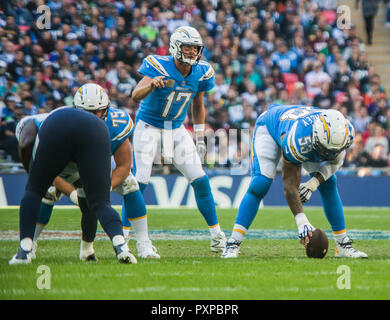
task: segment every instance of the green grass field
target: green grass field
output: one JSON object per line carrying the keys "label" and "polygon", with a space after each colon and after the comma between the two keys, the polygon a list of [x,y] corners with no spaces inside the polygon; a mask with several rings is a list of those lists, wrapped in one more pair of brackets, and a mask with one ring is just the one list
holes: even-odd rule
{"label": "green grass field", "polygon": [[[181,208],[177,209],[166,209],[148,208],[149,228],[153,242],[161,256],[161,260],[138,260],[138,265],[121,265],[116,260],[109,240],[97,240],[94,244],[99,261],[86,263],[79,260],[79,241],[75,235],[67,235],[72,239],[64,240],[40,240],[36,258],[31,265],[8,266],[8,262],[17,249],[18,209],[0,209],[0,299],[119,299],[156,300],[238,300],[287,299],[390,299],[390,209],[345,209],[347,227],[355,241],[354,246],[370,255],[368,260],[334,259],[334,242],[331,238],[328,255],[322,260],[306,258],[304,249],[295,237],[296,229],[295,221],[287,208],[267,208],[261,209],[242,245],[240,258],[226,260],[210,251],[206,224],[197,210]],[[75,209],[55,209],[46,230],[67,231],[80,230],[80,212]],[[313,225],[329,232],[330,228],[321,208],[308,209],[306,214]],[[220,224],[229,237],[236,215],[236,210],[218,209]],[[41,274],[36,272],[41,264],[50,268],[50,289],[38,289],[37,283]],[[345,271],[338,273],[345,265],[350,272],[350,289],[339,287],[337,283],[347,285]],[[135,253],[135,240],[129,242],[130,249]]]}

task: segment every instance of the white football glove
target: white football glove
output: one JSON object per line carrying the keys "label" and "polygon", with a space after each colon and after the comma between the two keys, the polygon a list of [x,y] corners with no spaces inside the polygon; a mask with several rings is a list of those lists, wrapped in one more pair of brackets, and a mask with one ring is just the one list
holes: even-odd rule
{"label": "white football glove", "polygon": [[204,139],[204,137],[197,137],[196,141],[196,145],[197,151],[202,162],[203,162],[205,156],[207,152],[207,148]]}
{"label": "white football glove", "polygon": [[48,205],[54,205],[54,203],[58,201],[62,198],[63,194],[57,190],[54,186],[51,186],[47,191],[44,197],[42,198],[42,202]]}
{"label": "white football glove", "polygon": [[69,197],[72,202],[76,205],[79,206],[78,199],[78,195],[76,190],[74,190],[70,193]]}
{"label": "white football glove", "polygon": [[317,178],[314,177],[304,183],[301,183],[298,190],[302,204],[303,203],[307,202],[310,198],[313,192],[317,190],[317,189],[320,184]]}
{"label": "white football glove", "polygon": [[135,177],[134,177],[132,173],[130,173],[128,177],[119,185],[111,190],[123,196],[127,194],[132,193],[140,189],[137,181]]}
{"label": "white football glove", "polygon": [[296,223],[298,228],[298,236],[300,240],[304,240],[305,238],[310,236],[309,233],[309,232],[313,232],[315,229],[310,223],[304,213],[300,213],[295,216]]}

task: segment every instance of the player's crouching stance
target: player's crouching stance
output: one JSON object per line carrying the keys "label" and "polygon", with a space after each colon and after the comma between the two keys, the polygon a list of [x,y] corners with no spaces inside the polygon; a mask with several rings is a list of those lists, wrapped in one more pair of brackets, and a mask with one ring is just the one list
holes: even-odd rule
{"label": "player's crouching stance", "polygon": [[35,227],[40,211],[41,200],[55,178],[72,162],[76,163],[91,212],[95,215],[112,242],[117,259],[122,263],[128,263],[137,262],[129,250],[122,233],[122,225],[118,214],[110,205],[111,172],[110,167],[110,139],[108,130],[103,121],[91,114],[74,108],[63,107],[56,110],[50,114],[42,124],[34,144],[33,160],[30,166],[29,175],[24,195],[20,205],[20,244],[17,252],[9,262],[11,264],[24,264],[31,263],[31,254]]}
{"label": "player's crouching stance", "polygon": [[[295,218],[298,229],[298,235],[303,245],[308,243],[315,228],[311,225],[303,211],[302,204],[310,199],[312,193],[318,189],[322,198],[323,207],[327,218],[331,226],[336,244],[335,257],[367,258],[366,254],[352,247],[351,242],[346,232],[342,203],[338,192],[335,174],[344,161],[345,151],[352,144],[354,136],[354,129],[341,113],[335,110],[322,110],[310,107],[300,106],[271,105],[268,110],[259,117],[256,123],[253,145],[252,168],[252,177],[250,185],[240,205],[232,234],[227,243],[226,248],[222,255],[223,258],[236,258],[239,253],[240,245],[245,235],[257,213],[260,202],[269,190],[276,172],[276,168],[282,154],[282,174],[284,185],[284,191],[287,202]],[[301,184],[301,166],[311,174],[312,178],[307,182]]]}
{"label": "player's crouching stance", "polygon": [[[133,226],[137,240],[137,249],[138,257],[143,258],[160,258],[155,248],[150,241],[148,233],[145,204],[137,182],[131,171],[132,154],[129,139],[133,131],[133,124],[129,115],[125,112],[121,110],[109,107],[109,100],[107,95],[101,87],[96,84],[90,83],[81,87],[76,93],[74,99],[74,103],[77,108],[94,113],[105,121],[110,133],[112,158],[111,164],[112,172],[112,183],[111,190],[123,196],[124,202],[124,206],[128,207],[128,212],[130,217],[138,220]],[[77,192],[79,201],[79,205],[82,212],[82,239],[80,249],[80,259],[84,261],[92,261],[97,260],[93,246],[93,242],[96,234],[97,224],[96,217],[91,213],[85,197],[85,193],[80,183],[77,188]],[[54,203],[59,200],[59,190],[64,190],[64,184],[56,185],[57,188],[51,188],[47,194],[41,205],[41,210],[34,236],[34,248],[37,248],[37,241],[41,232],[49,220],[53,209]],[[69,182],[77,186],[78,174],[77,168],[74,167],[61,175]]]}
{"label": "player's crouching stance", "polygon": [[[195,199],[199,210],[208,224],[211,237],[211,251],[220,252],[225,248],[226,238],[219,225],[212,193],[208,177],[202,167],[200,155],[203,159],[206,149],[204,138],[204,125],[205,121],[204,92],[214,88],[214,69],[205,61],[200,60],[203,48],[203,43],[200,35],[196,29],[187,26],[179,28],[172,33],[170,40],[170,49],[171,56],[162,56],[152,55],[146,57],[138,71],[144,76],[132,93],[132,98],[137,101],[142,100],[137,114],[135,131],[133,140],[136,166],[135,175],[142,193],[150,180],[153,163],[162,147],[162,155],[165,161],[173,164],[187,179],[194,189]],[[194,128],[197,137],[195,145],[191,136],[182,124],[187,114],[187,110],[191,103]],[[128,221],[122,220],[125,228],[129,226]],[[122,213],[122,219],[126,215]]]}

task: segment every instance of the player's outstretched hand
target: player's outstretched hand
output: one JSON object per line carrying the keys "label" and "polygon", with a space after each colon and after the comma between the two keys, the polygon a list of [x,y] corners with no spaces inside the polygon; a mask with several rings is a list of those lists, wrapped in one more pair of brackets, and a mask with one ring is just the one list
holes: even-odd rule
{"label": "player's outstretched hand", "polygon": [[315,229],[310,223],[306,223],[304,224],[299,226],[298,229],[298,236],[302,245],[306,246],[310,241],[311,236],[312,238],[312,233]]}
{"label": "player's outstretched hand", "polygon": [[312,237],[312,233],[315,229],[311,224],[304,213],[298,213],[295,217],[298,229],[298,236],[301,242],[301,244],[305,246],[310,242],[310,238]]}
{"label": "player's outstretched hand", "polygon": [[152,79],[154,80],[152,80],[151,85],[152,89],[159,88],[164,88],[166,83],[166,81],[162,80],[166,77],[164,76],[158,76]]}

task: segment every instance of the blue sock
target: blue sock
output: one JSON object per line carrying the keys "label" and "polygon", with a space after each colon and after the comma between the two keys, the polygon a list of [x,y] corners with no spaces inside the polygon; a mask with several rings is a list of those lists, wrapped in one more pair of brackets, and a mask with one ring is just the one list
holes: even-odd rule
{"label": "blue sock", "polygon": [[138,182],[140,191],[143,195],[143,193],[146,188],[148,184],[140,183],[139,184]]}
{"label": "blue sock", "polygon": [[[124,197],[122,209],[122,214],[123,212],[123,207],[125,207],[125,211],[127,219],[132,219],[141,217],[146,215],[146,208],[145,204],[144,199],[140,190],[138,190],[138,191],[127,194]],[[123,221],[123,216],[122,219]]]}
{"label": "blue sock", "polygon": [[212,195],[210,183],[207,175],[206,175],[192,182],[191,184],[194,190],[195,198],[199,211],[200,211],[209,227],[214,226],[218,224],[218,220],[213,195]]}
{"label": "blue sock", "polygon": [[248,229],[252,223],[256,215],[261,201],[267,193],[271,185],[273,180],[266,177],[262,175],[257,175],[252,177],[249,187],[240,204],[235,224],[236,223]]}
{"label": "blue sock", "polygon": [[125,201],[123,198],[122,202],[122,206],[121,217],[122,225],[127,228],[130,228],[131,226],[131,224],[127,217],[127,215],[125,205]]}
{"label": "blue sock", "polygon": [[40,207],[40,214],[37,223],[39,223],[45,225],[49,222],[52,212],[54,205],[49,205],[41,202]]}
{"label": "blue sock", "polygon": [[338,192],[337,183],[337,179],[335,174],[326,181],[321,184],[318,188],[322,198],[323,207],[327,218],[334,232],[339,231],[345,230],[345,222],[344,217],[343,208],[340,196]]}

